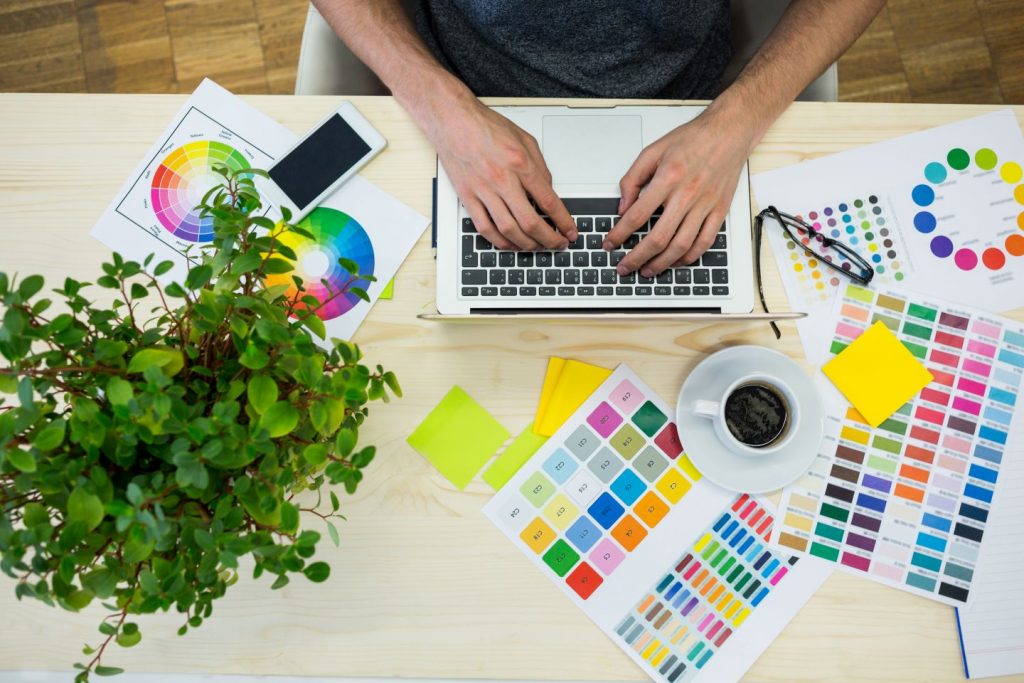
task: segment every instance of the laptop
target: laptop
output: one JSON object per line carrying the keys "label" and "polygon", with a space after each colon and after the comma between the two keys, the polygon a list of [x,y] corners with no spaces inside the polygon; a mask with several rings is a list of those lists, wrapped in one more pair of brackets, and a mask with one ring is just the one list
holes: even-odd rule
{"label": "laptop", "polygon": [[649,279],[638,273],[620,277],[614,268],[625,253],[647,235],[658,218],[658,212],[616,252],[601,249],[604,236],[618,220],[619,182],[644,147],[701,113],[703,105],[621,105],[612,107],[532,106],[497,106],[492,109],[536,137],[553,178],[553,188],[576,221],[579,238],[563,251],[514,252],[495,249],[477,230],[442,167],[438,164],[436,209],[437,261],[437,313],[422,317],[475,319],[513,316],[537,318],[674,318],[701,319],[727,316],[745,319],[777,319],[803,316],[798,313],[753,313],[754,297],[748,168],[744,164],[728,217],[721,226],[712,247],[693,265],[673,268]]}

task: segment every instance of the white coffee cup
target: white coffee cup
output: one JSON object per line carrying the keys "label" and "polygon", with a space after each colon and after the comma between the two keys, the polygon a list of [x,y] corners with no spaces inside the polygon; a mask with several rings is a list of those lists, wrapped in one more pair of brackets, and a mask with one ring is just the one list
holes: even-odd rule
{"label": "white coffee cup", "polygon": [[[721,442],[732,451],[738,454],[756,457],[768,455],[776,452],[788,445],[799,428],[800,414],[799,405],[794,394],[788,385],[779,378],[763,373],[753,373],[744,376],[730,384],[722,394],[719,400],[695,400],[692,407],[695,415],[712,420],[715,432]],[[761,447],[749,445],[739,440],[728,427],[725,414],[727,400],[736,390],[746,385],[766,385],[785,400],[787,411],[787,417],[782,429],[781,435],[776,437],[769,445]]]}

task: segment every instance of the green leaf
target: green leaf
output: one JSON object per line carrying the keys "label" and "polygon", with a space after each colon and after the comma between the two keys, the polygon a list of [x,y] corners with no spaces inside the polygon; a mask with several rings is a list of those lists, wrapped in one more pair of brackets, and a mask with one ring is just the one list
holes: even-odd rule
{"label": "green leaf", "polygon": [[356,443],[356,435],[354,431],[346,428],[339,430],[336,439],[336,446],[338,453],[341,457],[347,457],[352,451]]}
{"label": "green leaf", "polygon": [[49,524],[49,515],[47,507],[39,503],[27,503],[23,509],[23,520],[26,526],[30,528],[43,524]]}
{"label": "green leaf", "polygon": [[100,498],[80,487],[75,487],[68,499],[68,521],[82,521],[88,531],[95,529],[101,522],[104,516],[104,507]]}
{"label": "green leaf", "polygon": [[142,635],[135,623],[126,623],[122,628],[121,633],[117,636],[116,641],[121,647],[130,648],[137,644],[141,641]]}
{"label": "green leaf", "polygon": [[102,600],[106,599],[112,596],[117,586],[117,575],[108,569],[103,568],[95,570],[81,576],[81,580],[83,587],[89,590]]}
{"label": "green leaf", "polygon": [[18,289],[18,293],[22,300],[26,301],[40,291],[44,285],[44,278],[39,275],[32,275],[23,279]]}
{"label": "green leaf", "polygon": [[325,323],[321,318],[314,314],[308,314],[303,319],[303,325],[308,329],[316,336],[320,339],[326,339],[326,335],[327,335]]}
{"label": "green leaf", "polygon": [[32,473],[36,471],[37,465],[35,458],[30,452],[15,448],[7,451],[5,455],[7,459],[14,467],[23,472]]}
{"label": "green leaf", "polygon": [[88,590],[74,590],[62,599],[66,606],[73,611],[78,611],[88,606],[95,596]]}
{"label": "green leaf", "polygon": [[340,502],[337,495],[334,491],[330,491],[330,498],[333,512],[337,512],[340,507]]}
{"label": "green leaf", "polygon": [[400,398],[402,397],[402,391],[397,378],[394,372],[388,371],[383,374],[383,379],[386,384],[395,395]]}
{"label": "green leaf", "polygon": [[167,377],[175,376],[184,366],[184,357],[180,350],[167,347],[152,347],[142,349],[135,353],[130,362],[127,371],[131,373],[142,373],[149,367],[155,366],[160,368]]}
{"label": "green leaf", "polygon": [[67,423],[62,419],[56,419],[36,434],[32,441],[32,445],[42,451],[48,451],[56,449],[63,442]]}
{"label": "green leaf", "polygon": [[213,274],[212,266],[205,264],[190,269],[185,279],[184,283],[187,288],[193,290],[200,289],[210,282]]}
{"label": "green leaf", "polygon": [[304,459],[310,464],[316,467],[326,461],[327,455],[327,448],[321,444],[310,444],[304,449],[303,454]]}
{"label": "green leaf", "polygon": [[325,562],[316,562],[303,569],[303,573],[311,582],[318,583],[325,581],[330,575],[330,566]]}
{"label": "green leaf", "polygon": [[348,273],[351,275],[357,275],[359,270],[359,265],[356,261],[343,257],[338,259],[339,265]]}
{"label": "green leaf", "polygon": [[117,376],[113,376],[107,381],[106,390],[106,396],[112,405],[125,405],[133,398],[134,392],[131,384]]}
{"label": "green leaf", "polygon": [[155,547],[155,543],[135,538],[132,538],[125,543],[122,557],[123,561],[128,564],[136,564],[145,560],[150,557]]}
{"label": "green leaf", "polygon": [[106,677],[118,675],[124,672],[124,669],[115,667],[97,665],[93,671],[97,676]]}
{"label": "green leaf", "polygon": [[292,272],[295,269],[294,264],[287,260],[275,257],[267,259],[263,265],[263,272],[267,274],[283,274]]}
{"label": "green leaf", "polygon": [[18,380],[16,376],[12,375],[0,375],[0,393],[10,394],[14,394],[17,392]]}
{"label": "green leaf", "polygon": [[247,389],[248,400],[257,414],[262,415],[277,401],[279,393],[278,387],[274,379],[266,375],[254,375],[249,381]]}
{"label": "green leaf", "polygon": [[335,525],[331,522],[326,522],[327,527],[329,536],[331,540],[335,547],[340,547],[340,536],[338,531]]}
{"label": "green leaf", "polygon": [[159,277],[163,275],[172,270],[174,266],[173,262],[169,260],[165,260],[157,264],[154,269],[154,275]]}
{"label": "green leaf", "polygon": [[213,535],[208,531],[204,529],[195,529],[194,534],[196,542],[203,550],[210,551],[214,550],[216,546]]}
{"label": "green leaf", "polygon": [[280,528],[282,532],[289,533],[293,533],[298,529],[299,521],[299,513],[298,508],[291,504],[286,502],[281,505],[281,521]]}
{"label": "green leaf", "polygon": [[278,438],[286,435],[295,429],[299,420],[299,411],[287,401],[278,401],[269,407],[260,419],[260,426],[268,430],[271,438]]}
{"label": "green leaf", "polygon": [[255,344],[250,343],[239,357],[239,363],[245,367],[250,369],[257,370],[264,368],[269,362],[269,355],[260,349]]}

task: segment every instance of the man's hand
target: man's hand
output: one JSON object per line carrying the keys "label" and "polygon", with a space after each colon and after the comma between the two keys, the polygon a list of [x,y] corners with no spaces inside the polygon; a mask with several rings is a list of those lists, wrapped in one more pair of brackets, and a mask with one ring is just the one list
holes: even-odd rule
{"label": "man's hand", "polygon": [[729,210],[741,170],[755,143],[754,135],[741,118],[734,118],[711,107],[692,121],[673,130],[644,149],[621,181],[620,222],[605,236],[604,249],[615,250],[659,208],[663,207],[660,218],[646,237],[622,259],[617,268],[621,276],[639,270],[643,276],[650,277],[678,263],[687,264],[694,262],[710,247]]}
{"label": "man's hand", "polygon": [[[535,139],[506,118],[471,99],[451,109],[427,130],[441,162],[480,233],[500,249],[563,249],[578,236],[574,221],[552,188],[552,178]],[[530,203],[531,198],[559,231],[553,230]]]}

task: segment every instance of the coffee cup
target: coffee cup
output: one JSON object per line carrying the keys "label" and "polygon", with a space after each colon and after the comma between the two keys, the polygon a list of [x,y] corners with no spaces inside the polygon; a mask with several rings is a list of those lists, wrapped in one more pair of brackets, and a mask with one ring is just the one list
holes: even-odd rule
{"label": "coffee cup", "polygon": [[729,385],[718,400],[696,400],[693,405],[694,414],[711,420],[719,440],[733,452],[744,455],[758,457],[777,452],[791,441],[799,426],[800,412],[795,396],[787,384],[778,378],[764,373],[753,373],[740,378]]}

